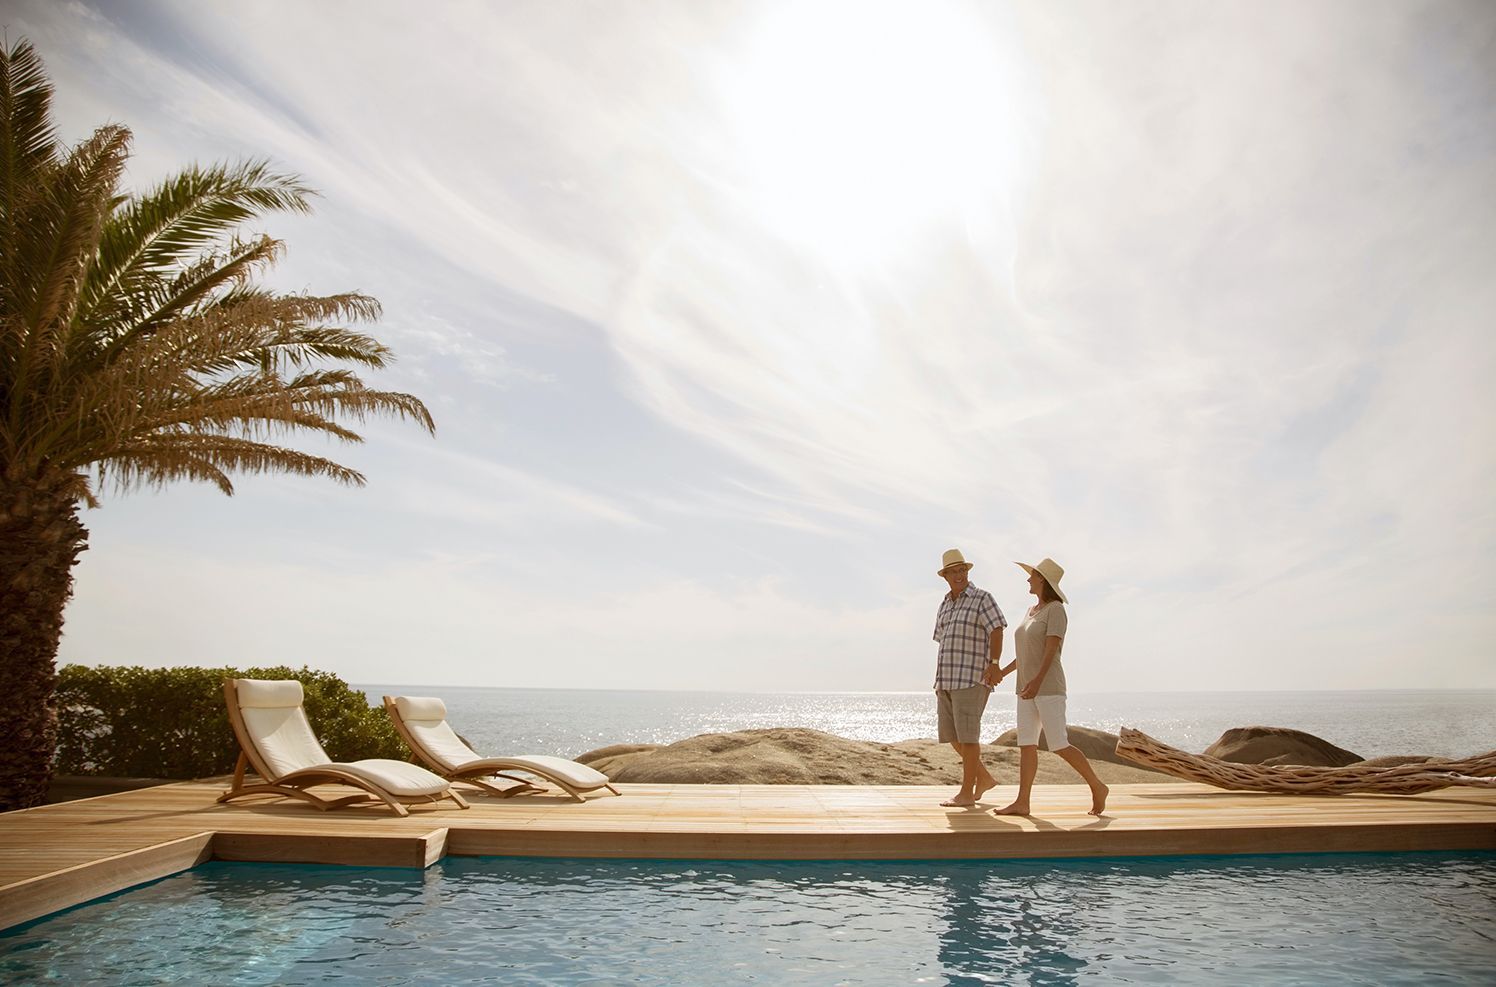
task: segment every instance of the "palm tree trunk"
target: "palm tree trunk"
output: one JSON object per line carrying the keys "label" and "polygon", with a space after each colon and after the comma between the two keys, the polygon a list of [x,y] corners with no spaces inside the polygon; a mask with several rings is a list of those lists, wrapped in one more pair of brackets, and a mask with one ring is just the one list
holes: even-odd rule
{"label": "palm tree trunk", "polygon": [[64,608],[72,592],[71,569],[86,546],[87,533],[78,517],[75,482],[64,476],[19,481],[0,475],[0,812],[44,803],[51,777],[57,725],[54,703],[55,665]]}

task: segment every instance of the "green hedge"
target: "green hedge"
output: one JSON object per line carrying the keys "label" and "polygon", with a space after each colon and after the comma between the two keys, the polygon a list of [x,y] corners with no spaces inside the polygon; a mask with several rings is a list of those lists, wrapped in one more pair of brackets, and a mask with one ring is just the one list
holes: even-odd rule
{"label": "green hedge", "polygon": [[54,769],[60,774],[166,778],[199,778],[232,772],[239,751],[227,719],[222,687],[224,678],[297,679],[305,689],[304,711],[323,746],[334,762],[373,758],[409,759],[409,753],[382,708],[371,707],[364,695],[331,673],[283,666],[251,668],[190,668],[94,667],[69,664],[60,669],[56,697],[60,728]]}

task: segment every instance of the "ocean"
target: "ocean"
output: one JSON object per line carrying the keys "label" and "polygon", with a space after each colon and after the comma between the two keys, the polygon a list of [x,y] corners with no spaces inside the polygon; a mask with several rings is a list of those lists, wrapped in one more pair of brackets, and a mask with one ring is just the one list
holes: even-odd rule
{"label": "ocean", "polygon": [[[360,685],[376,707],[384,694],[438,696],[447,704],[449,722],[482,754],[546,753],[570,756],[615,743],[669,743],[699,734],[776,727],[808,727],[852,739],[887,742],[936,736],[933,693],[756,693],[487,688],[404,685]],[[1254,725],[1290,727],[1311,733],[1366,758],[1402,754],[1461,757],[1496,749],[1496,690],[1444,691],[1261,692],[1079,693],[1069,696],[1069,723],[1114,732],[1130,726],[1186,751],[1201,752],[1231,727]],[[989,741],[1016,725],[1013,693],[1000,689],[993,694],[984,719],[983,739]]]}

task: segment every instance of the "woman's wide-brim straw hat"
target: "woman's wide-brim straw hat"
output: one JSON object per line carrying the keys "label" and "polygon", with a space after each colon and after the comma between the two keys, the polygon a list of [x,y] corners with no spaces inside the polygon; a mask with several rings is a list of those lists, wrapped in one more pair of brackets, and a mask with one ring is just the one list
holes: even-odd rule
{"label": "woman's wide-brim straw hat", "polygon": [[951,549],[943,552],[941,568],[937,571],[937,575],[944,575],[947,570],[958,567],[968,570],[974,565],[966,561],[959,549]]}
{"label": "woman's wide-brim straw hat", "polygon": [[1067,597],[1061,589],[1059,584],[1064,574],[1064,568],[1049,558],[1045,558],[1035,567],[1022,562],[1015,563],[1030,574],[1037,572],[1048,584],[1062,602],[1068,602]]}

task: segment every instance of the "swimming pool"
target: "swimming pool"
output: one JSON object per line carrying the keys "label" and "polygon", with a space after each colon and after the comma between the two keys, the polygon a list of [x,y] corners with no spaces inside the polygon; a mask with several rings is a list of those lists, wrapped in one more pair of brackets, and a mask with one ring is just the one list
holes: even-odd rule
{"label": "swimming pool", "polygon": [[942,984],[1083,982],[1289,984],[1490,983],[1496,948],[1496,852],[1408,854],[945,862],[827,862],[619,861],[449,857],[428,870],[213,863],[0,934],[0,981],[141,984],[454,984],[488,982],[520,984]]}

